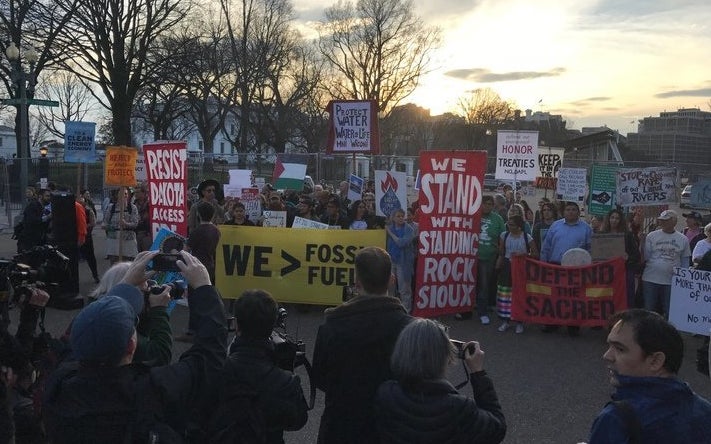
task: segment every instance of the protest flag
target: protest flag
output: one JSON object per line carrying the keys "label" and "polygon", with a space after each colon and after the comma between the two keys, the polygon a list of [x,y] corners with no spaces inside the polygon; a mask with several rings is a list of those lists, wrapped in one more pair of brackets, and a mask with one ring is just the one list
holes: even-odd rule
{"label": "protest flag", "polygon": [[273,186],[278,189],[284,189],[301,190],[303,187],[303,183],[306,173],[306,157],[290,154],[282,154],[277,157],[274,169],[273,176]]}

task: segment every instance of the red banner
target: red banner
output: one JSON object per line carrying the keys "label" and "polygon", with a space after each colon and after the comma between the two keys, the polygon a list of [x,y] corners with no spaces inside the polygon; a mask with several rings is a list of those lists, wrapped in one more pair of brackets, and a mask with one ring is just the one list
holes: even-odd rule
{"label": "red banner", "polygon": [[512,261],[512,319],[519,321],[538,324],[591,326],[605,326],[608,318],[616,312],[627,309],[625,264],[622,257],[581,267],[566,267],[538,261],[524,256],[515,256]]}
{"label": "red banner", "polygon": [[418,257],[416,274],[417,290],[414,296],[413,314],[417,316],[432,317],[471,310],[475,299],[478,244],[478,235],[480,228],[480,211],[482,196],[482,186],[486,163],[486,152],[478,151],[461,152],[453,151],[421,151],[420,156],[420,186],[419,197],[420,211],[419,222]]}
{"label": "red banner", "polygon": [[187,202],[186,198],[187,180],[187,151],[186,142],[163,142],[144,144],[143,149],[147,174],[151,229],[154,238],[159,230],[164,227],[182,236],[187,236]]}

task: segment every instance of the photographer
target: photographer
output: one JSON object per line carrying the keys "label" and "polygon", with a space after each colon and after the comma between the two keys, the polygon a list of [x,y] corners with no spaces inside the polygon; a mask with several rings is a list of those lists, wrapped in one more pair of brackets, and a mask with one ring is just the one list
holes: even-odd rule
{"label": "photographer", "polygon": [[189,295],[189,308],[196,320],[195,342],[175,364],[152,368],[132,363],[137,344],[135,325],[138,313],[123,299],[113,296],[117,291],[133,292],[134,297],[143,297],[131,277],[144,276],[147,264],[158,252],[141,252],[131,265],[123,282],[110,291],[107,296],[85,307],[77,316],[72,327],[70,343],[78,362],[63,364],[53,375],[48,384],[44,404],[47,431],[53,443],[108,443],[181,442],[185,434],[187,419],[191,410],[204,396],[207,381],[217,377],[225,359],[227,331],[223,305],[215,288],[211,286],[207,270],[196,258],[186,252],[181,252],[182,260],[177,261],[177,266],[193,288]]}
{"label": "photographer", "polygon": [[[143,293],[145,297],[127,300],[140,315],[137,330],[138,343],[133,362],[142,362],[149,366],[168,365],[172,359],[172,334],[167,307],[170,301],[170,287],[164,286],[161,292],[157,293],[149,288],[146,273],[134,268],[135,276],[130,277],[126,275],[131,267],[131,262],[121,262],[114,265],[105,272],[96,288],[91,292],[88,299],[93,302],[107,295],[108,291],[127,278]],[[134,295],[132,291],[112,294],[117,296]],[[65,333],[65,337],[68,342],[71,330],[71,325]]]}
{"label": "photographer", "polygon": [[274,444],[283,444],[283,430],[300,430],[307,421],[307,407],[299,376],[277,366],[274,343],[270,339],[278,317],[278,305],[269,293],[262,290],[247,290],[235,301],[234,310],[236,325],[236,337],[230,348],[231,353],[224,366],[219,381],[216,411],[211,416],[208,441],[212,443],[259,442]]}
{"label": "photographer", "polygon": [[36,410],[33,401],[32,386],[35,380],[36,373],[30,359],[30,355],[23,349],[19,342],[8,333],[3,331],[0,336],[0,443],[15,442],[19,444],[26,443],[44,443],[46,439],[40,416]]}
{"label": "photographer", "polygon": [[446,368],[457,360],[457,352],[442,325],[429,319],[416,319],[403,329],[395,345],[391,359],[391,368],[397,380],[386,381],[378,388],[375,407],[378,432],[382,443],[411,443],[416,442],[439,443],[447,442],[458,443],[500,443],[504,438],[507,429],[504,416],[491,380],[483,369],[484,353],[478,342],[468,342],[462,346],[463,357],[470,374],[470,379],[474,398],[463,397],[446,379]]}

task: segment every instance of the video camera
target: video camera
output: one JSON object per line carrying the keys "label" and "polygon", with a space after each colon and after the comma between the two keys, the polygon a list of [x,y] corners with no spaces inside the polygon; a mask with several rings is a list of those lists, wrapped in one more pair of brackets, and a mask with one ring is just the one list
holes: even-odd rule
{"label": "video camera", "polygon": [[58,289],[62,282],[67,278],[69,259],[53,246],[49,245],[38,246],[14,256],[12,260],[0,260],[0,302],[4,302],[21,303],[29,298],[34,289],[40,288],[49,291]]}

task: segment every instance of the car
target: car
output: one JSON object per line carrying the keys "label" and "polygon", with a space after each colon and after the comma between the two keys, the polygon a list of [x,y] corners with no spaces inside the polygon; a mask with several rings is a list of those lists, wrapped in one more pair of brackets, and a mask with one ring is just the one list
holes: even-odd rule
{"label": "car", "polygon": [[691,205],[691,199],[692,185],[690,184],[684,188],[681,194],[680,202],[680,206],[681,208],[690,207]]}

